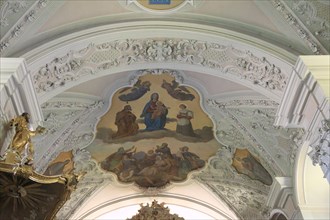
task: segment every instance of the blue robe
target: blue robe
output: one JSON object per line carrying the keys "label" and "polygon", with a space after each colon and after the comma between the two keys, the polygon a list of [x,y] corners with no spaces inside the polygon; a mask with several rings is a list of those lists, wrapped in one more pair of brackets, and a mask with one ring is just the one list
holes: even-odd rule
{"label": "blue robe", "polygon": [[159,130],[164,129],[166,122],[166,117],[168,112],[167,108],[165,114],[162,114],[161,116],[154,119],[150,118],[152,117],[152,112],[148,112],[148,109],[151,107],[152,101],[149,101],[145,106],[141,115],[141,117],[144,117],[144,122],[146,126],[146,129],[144,129],[148,131]]}

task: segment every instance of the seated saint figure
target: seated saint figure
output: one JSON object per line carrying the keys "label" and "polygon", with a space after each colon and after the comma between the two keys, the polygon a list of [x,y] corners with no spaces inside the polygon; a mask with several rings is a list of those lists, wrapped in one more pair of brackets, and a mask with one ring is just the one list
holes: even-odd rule
{"label": "seated saint figure", "polygon": [[132,109],[130,105],[125,105],[122,111],[117,112],[115,120],[115,124],[116,124],[118,129],[116,133],[113,136],[113,138],[118,138],[122,137],[131,136],[137,134],[138,132],[139,127],[137,123],[136,122],[136,116],[132,113]]}
{"label": "seated saint figure", "polygon": [[149,102],[147,102],[144,108],[140,117],[144,118],[144,122],[146,126],[145,130],[150,131],[159,130],[164,129],[166,122],[166,118],[168,113],[168,109],[163,103],[159,101],[159,94],[157,93],[153,93]]}

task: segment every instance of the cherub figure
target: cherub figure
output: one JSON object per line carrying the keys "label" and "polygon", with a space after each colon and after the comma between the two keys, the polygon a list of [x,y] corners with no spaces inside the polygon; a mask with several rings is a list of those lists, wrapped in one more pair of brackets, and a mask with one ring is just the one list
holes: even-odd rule
{"label": "cherub figure", "polygon": [[14,118],[10,121],[10,125],[11,127],[15,127],[15,134],[9,148],[12,152],[14,152],[21,162],[22,163],[28,163],[32,161],[33,159],[34,151],[33,146],[31,141],[31,137],[35,136],[37,134],[43,133],[45,129],[44,127],[38,126],[36,130],[34,131],[29,129],[29,125],[30,115],[26,112],[21,115],[15,118]]}
{"label": "cherub figure", "polygon": [[152,118],[153,120],[167,113],[167,109],[169,109],[169,107],[166,107],[163,102],[159,101],[156,102],[156,107],[153,112],[151,116],[151,120]]}

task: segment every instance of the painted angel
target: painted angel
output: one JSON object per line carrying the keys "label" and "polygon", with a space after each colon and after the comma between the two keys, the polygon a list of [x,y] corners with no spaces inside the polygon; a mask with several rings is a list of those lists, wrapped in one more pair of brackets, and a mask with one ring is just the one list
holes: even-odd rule
{"label": "painted angel", "polygon": [[184,86],[179,86],[179,83],[178,83],[174,80],[170,83],[165,80],[163,80],[161,87],[167,90],[168,94],[174,98],[181,101],[185,101],[189,100],[191,101],[196,97],[192,94],[191,94],[189,90]]}
{"label": "painted angel", "polygon": [[127,91],[129,91],[128,93],[122,94],[119,97],[120,100],[125,102],[132,101],[136,100],[142,97],[146,92],[150,91],[150,89],[151,83],[148,81],[141,82],[141,80],[138,80],[134,85],[133,87],[127,87],[122,89],[119,93],[123,93]]}

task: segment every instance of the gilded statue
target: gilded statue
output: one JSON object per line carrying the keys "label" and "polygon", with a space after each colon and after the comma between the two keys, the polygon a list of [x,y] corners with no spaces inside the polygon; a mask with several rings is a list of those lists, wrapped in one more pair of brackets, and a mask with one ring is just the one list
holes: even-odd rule
{"label": "gilded statue", "polygon": [[45,129],[44,127],[38,126],[36,130],[34,131],[29,128],[30,115],[27,112],[23,113],[19,116],[14,118],[10,121],[10,126],[15,128],[15,134],[10,145],[8,150],[14,153],[16,157],[20,162],[24,164],[28,164],[32,162],[34,153],[33,145],[31,141],[31,137],[36,136],[34,135],[42,133],[46,130]]}

